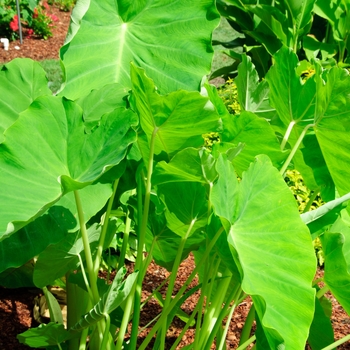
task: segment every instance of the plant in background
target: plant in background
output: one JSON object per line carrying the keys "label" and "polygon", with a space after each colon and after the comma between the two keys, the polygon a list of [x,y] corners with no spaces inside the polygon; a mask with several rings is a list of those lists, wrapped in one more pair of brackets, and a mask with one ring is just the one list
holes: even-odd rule
{"label": "plant in background", "polygon": [[72,10],[76,3],[76,0],[56,0],[55,2],[59,9],[62,11],[68,12]]}
{"label": "plant in background", "polygon": [[63,11],[67,12],[72,10],[75,5],[77,1],[78,0],[50,0],[46,2],[48,3],[48,4],[57,6],[61,11]]}
{"label": "plant in background", "polygon": [[[16,0],[0,0],[0,37],[6,37],[11,40],[15,40],[19,37],[18,28],[18,17],[16,4]],[[20,6],[21,20],[23,24],[30,25],[34,9],[37,5],[37,0],[24,0],[20,2]]]}
{"label": "plant in background", "polygon": [[231,114],[239,114],[241,109],[238,100],[237,86],[232,78],[228,78],[224,85],[219,88],[218,91],[219,95],[223,101],[228,110]]}
{"label": "plant in background", "polygon": [[[271,57],[283,46],[289,47],[298,56],[300,61],[306,58],[310,61],[317,58],[322,61],[323,66],[333,66],[337,64],[347,67],[350,62],[348,54],[350,28],[348,19],[350,8],[350,1],[333,0],[277,1],[239,0],[218,0],[217,4],[220,14],[227,19],[233,30],[232,35],[234,39],[225,43],[217,42],[228,49],[224,52],[235,61],[232,65],[217,71],[229,75],[237,75],[237,67],[241,60],[242,53],[249,55],[255,65],[260,76],[265,76],[272,63]],[[215,71],[213,77],[218,76]]]}
{"label": "plant in background", "polygon": [[54,26],[54,22],[58,21],[58,20],[57,16],[47,13],[50,9],[47,3],[45,1],[45,3],[38,5],[34,10],[34,12],[32,18],[31,27],[33,30],[35,35],[36,35],[45,39],[45,40],[52,36],[52,30]]}

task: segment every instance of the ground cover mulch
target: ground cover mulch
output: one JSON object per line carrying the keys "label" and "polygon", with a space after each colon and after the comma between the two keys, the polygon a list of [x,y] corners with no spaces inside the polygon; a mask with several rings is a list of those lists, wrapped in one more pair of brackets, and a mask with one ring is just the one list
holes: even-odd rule
{"label": "ground cover mulch", "polygon": [[20,39],[10,42],[9,50],[5,51],[1,44],[0,49],[0,63],[5,63],[17,57],[24,58],[30,58],[34,60],[57,59],[59,58],[59,48],[63,45],[69,25],[70,19],[70,12],[66,12],[60,11],[56,6],[51,6],[49,12],[49,13],[58,17],[58,21],[54,21],[54,26],[52,30],[53,36],[46,40],[32,36],[28,39],[26,28],[23,28],[23,41],[21,45]]}
{"label": "ground cover mulch", "polygon": [[[34,299],[40,291],[35,289],[6,289],[0,287],[0,350],[28,350],[28,347],[18,343],[15,335],[38,325],[33,316]],[[56,15],[59,19],[53,29],[53,37],[46,40],[35,38],[27,38],[24,31],[24,40],[22,45],[19,40],[10,43],[9,52],[0,47],[0,63],[5,63],[17,57],[27,57],[35,60],[58,59],[59,49],[63,44],[69,24],[70,12],[62,12],[55,7],[51,7],[51,13]],[[250,299],[246,299],[242,304],[238,306],[232,320],[227,338],[227,349],[233,349],[237,348],[242,328],[246,317],[251,305]],[[327,294],[333,304],[332,322],[335,333],[335,340],[339,339],[350,333],[350,319],[331,294]],[[168,275],[167,271],[152,262],[145,278],[143,289],[143,301],[147,298],[152,291],[157,288]],[[142,312],[140,326],[143,327],[159,313],[161,309],[155,300],[151,299]],[[193,256],[189,256],[181,265],[177,276],[176,287],[179,289],[191,272],[194,266]],[[169,329],[166,346],[168,350],[182,330],[183,322],[176,318]],[[190,297],[182,307],[185,312],[190,313],[194,308],[199,297],[199,292]],[[187,331],[177,349],[182,348],[194,340],[194,328]],[[350,350],[350,341],[337,348],[341,350]],[[140,341],[147,335],[147,327],[140,335]],[[324,273],[320,268],[316,276],[320,276]],[[195,285],[196,281],[191,284]]]}

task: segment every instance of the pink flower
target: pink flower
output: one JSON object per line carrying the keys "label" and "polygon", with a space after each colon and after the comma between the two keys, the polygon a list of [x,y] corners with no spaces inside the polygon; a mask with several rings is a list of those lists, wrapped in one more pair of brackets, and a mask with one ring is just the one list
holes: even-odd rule
{"label": "pink flower", "polygon": [[13,19],[9,24],[10,27],[12,31],[17,31],[19,29],[18,22],[18,17],[16,14],[13,18]]}
{"label": "pink flower", "polygon": [[44,2],[43,5],[47,11],[48,10],[50,9],[50,8],[47,2]]}
{"label": "pink flower", "polygon": [[56,15],[52,14],[50,16],[53,21],[58,21],[59,19]]}

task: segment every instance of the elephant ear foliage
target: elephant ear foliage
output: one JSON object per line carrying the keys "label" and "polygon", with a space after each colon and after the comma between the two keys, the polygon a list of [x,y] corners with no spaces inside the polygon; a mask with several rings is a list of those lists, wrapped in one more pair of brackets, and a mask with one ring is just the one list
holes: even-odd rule
{"label": "elephant ear foliage", "polygon": [[271,349],[276,349],[284,345],[286,349],[300,349],[304,347],[314,314],[314,304],[315,292],[311,286],[316,269],[316,261],[309,232],[306,226],[301,220],[292,194],[284,182],[277,169],[273,167],[268,157],[260,154],[244,174],[240,183],[233,179],[234,173],[232,164],[221,155],[218,160],[217,169],[220,178],[214,185],[211,198],[216,214],[231,223],[228,234],[228,241],[235,261],[241,273],[243,291],[252,297],[263,331]]}
{"label": "elephant ear foliage", "polygon": [[152,77],[161,92],[166,93],[179,89],[199,90],[201,78],[210,72],[210,67],[213,55],[213,50],[211,44],[211,33],[219,23],[219,17],[213,0],[194,0],[190,1],[156,0],[143,1],[125,0],[121,1],[109,0],[102,1],[96,0],[91,0],[89,8],[76,14],[81,25],[74,24],[74,34],[70,35],[69,41],[59,52],[65,66],[66,84],[62,93],[68,98],[73,99],[87,94],[92,90],[117,81],[124,86],[130,88],[130,62],[147,69],[148,74]]}

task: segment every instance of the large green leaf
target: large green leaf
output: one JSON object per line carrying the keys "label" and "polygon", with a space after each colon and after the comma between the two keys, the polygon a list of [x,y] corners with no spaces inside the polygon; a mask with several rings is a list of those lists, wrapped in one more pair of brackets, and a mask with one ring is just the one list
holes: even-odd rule
{"label": "large green leaf", "polygon": [[350,126],[350,77],[347,70],[335,67],[321,76],[320,72],[316,75],[317,89],[315,119],[315,133],[330,173],[337,189],[342,196],[350,191],[350,185],[347,179],[350,175],[349,162],[350,164],[350,144],[349,140]]}
{"label": "large green leaf", "polygon": [[325,258],[325,273],[324,278],[332,293],[343,307],[348,314],[350,314],[350,298],[349,294],[350,274],[350,217],[347,211],[343,209],[341,215],[331,228],[320,237]]}
{"label": "large green leaf", "polygon": [[[0,270],[1,272],[10,268],[16,268],[21,266],[44,250],[48,245],[56,243],[64,237],[66,236],[69,230],[75,228],[76,224],[75,218],[70,211],[63,207],[57,205],[50,208],[47,213],[38,218],[34,221],[0,242]],[[3,284],[0,279],[0,284]]]}
{"label": "large green leaf", "polygon": [[29,59],[15,59],[2,67],[0,71],[0,94],[1,98],[0,103],[0,142],[3,142],[3,133],[18,117],[21,112],[28,108],[29,105],[39,96],[52,94],[48,87],[48,83],[45,74],[45,72],[39,63]]}
{"label": "large green leaf", "polygon": [[49,346],[57,345],[70,338],[72,338],[72,334],[69,333],[65,328],[63,324],[54,323],[53,321],[48,324],[41,324],[39,327],[30,329],[25,332],[18,335],[17,338],[21,344],[25,344],[31,347],[36,348],[46,348]]}
{"label": "large green leaf", "polygon": [[[9,282],[10,274],[14,279],[21,271],[15,269],[41,253],[48,245],[56,243],[69,233],[78,230],[77,210],[73,193],[69,193],[64,196],[42,216],[38,218],[33,222],[26,226],[0,242],[0,272],[5,270],[0,276],[0,284],[9,286]],[[84,188],[80,192],[81,199],[84,204],[84,217],[86,222],[102,208],[112,193],[111,185],[98,183]],[[21,254],[17,253],[21,250]]]}
{"label": "large green leaf", "polygon": [[[210,132],[217,131],[219,124],[219,117],[212,103],[198,92],[190,92],[183,90],[176,91],[164,96],[159,94],[152,80],[147,77],[143,69],[138,68],[133,65],[131,67],[131,76],[133,87],[133,94],[135,107],[139,115],[141,126],[147,137],[148,144],[150,144],[152,139],[155,139],[154,152],[158,154],[165,151],[168,155],[187,147],[198,147],[204,144],[202,134]],[[148,153],[143,146],[141,150],[148,155]]]}
{"label": "large green leaf", "polygon": [[260,118],[252,112],[243,111],[239,116],[234,116],[223,126],[229,130],[224,134],[223,141],[225,141],[236,144],[240,143],[244,144],[243,150],[235,157],[233,161],[235,168],[239,175],[245,170],[258,154],[267,154],[278,168],[286,157],[286,152],[282,152],[276,136],[271,126],[264,118]]}
{"label": "large green leaf", "polygon": [[314,5],[316,1],[317,0],[306,0],[302,1],[296,0],[285,0],[286,6],[289,10],[292,15],[293,19],[293,23],[295,26],[295,30],[296,32],[301,31],[301,29],[308,25],[312,20],[312,13]]}
{"label": "large green leaf", "polygon": [[269,101],[269,88],[268,84],[266,80],[259,81],[259,77],[256,70],[249,57],[245,55],[242,55],[242,61],[238,67],[238,75],[235,80],[236,86],[237,84],[238,99],[242,108],[247,111],[253,112],[258,115],[267,118],[272,114],[276,113],[275,112],[274,108],[271,107]]}
{"label": "large green leaf", "polygon": [[[325,232],[321,239],[325,260],[325,274],[324,278],[332,293],[343,307],[348,314],[350,313],[350,297],[349,292],[350,276],[349,271],[345,257],[346,251],[344,248],[345,238],[342,233]],[[349,239],[349,233],[346,238]]]}
{"label": "large green leaf", "polygon": [[194,0],[190,2],[183,0],[178,1],[166,0],[135,1],[131,0],[106,0],[102,2],[97,0],[91,0],[87,12],[85,7],[76,15],[81,27],[77,30],[76,22],[73,34],[69,38],[69,43],[61,49],[61,57],[65,65],[66,83],[63,94],[72,99],[85,95],[93,89],[99,88],[109,83],[118,82],[127,87],[131,87],[129,72],[131,61],[146,69],[162,93],[166,93],[180,88],[194,90],[198,90],[203,76],[209,73],[213,54],[213,50],[211,46],[211,33],[219,22],[219,17],[213,0]]}
{"label": "large green leaf", "polygon": [[[286,349],[302,349],[305,344],[314,313],[314,297],[315,293],[311,285],[316,269],[316,261],[310,235],[305,225],[301,220],[293,196],[276,168],[272,166],[271,161],[265,156],[258,156],[256,160],[243,175],[242,181],[231,189],[232,176],[227,178],[228,167],[223,157],[219,158],[217,168],[222,184],[218,183],[213,186],[219,186],[217,191],[222,193],[223,198],[233,198],[226,202],[229,208],[220,210],[219,214],[232,223],[227,241],[232,247],[233,257],[242,272],[242,288],[246,293],[251,295],[271,349],[276,349],[283,342]],[[213,205],[215,211],[225,206],[225,199],[222,204]],[[225,192],[237,192],[236,197]]]}
{"label": "large green leaf", "polygon": [[[250,5],[246,6],[246,8],[260,18],[262,22],[266,25],[278,40],[283,44],[287,46],[288,44],[288,25],[286,16],[275,6],[265,5],[257,4],[259,5]],[[268,45],[268,44],[269,43],[262,43]]]}
{"label": "large green leaf", "polygon": [[284,125],[287,126],[292,122],[302,124],[303,127],[308,123],[313,120],[316,89],[315,83],[313,79],[308,79],[304,84],[296,72],[296,68],[298,63],[298,59],[295,53],[286,47],[282,47],[274,56],[275,63],[270,69],[266,76],[270,89],[270,103],[276,110],[279,116]]}
{"label": "large green leaf", "polygon": [[85,187],[93,182],[108,170],[121,162],[125,156],[129,145],[135,141],[135,133],[130,126],[136,123],[134,112],[122,108],[118,108],[102,117],[98,126],[91,133],[86,133],[81,108],[71,101],[51,96],[45,96],[37,99],[20,117],[5,133],[5,142],[0,145],[0,181],[2,188],[0,195],[0,234],[12,233],[34,218],[42,214],[49,206],[58,201],[62,194]]}
{"label": "large green leaf", "polygon": [[[306,126],[310,127],[314,125],[315,115],[319,114],[318,110],[323,109],[317,106],[322,98],[318,97],[321,92],[317,92],[317,85],[323,85],[320,82],[316,84],[313,78],[308,79],[306,82],[302,82],[300,77],[297,73],[298,63],[298,58],[292,51],[286,48],[282,48],[274,57],[275,63],[271,68],[266,77],[270,87],[270,102],[276,109],[279,119],[271,122],[276,131],[283,135],[284,141],[289,143],[290,147],[294,147],[298,139],[303,132]],[[311,149],[304,149],[311,146],[306,140],[301,146],[303,153],[299,150],[294,156],[293,160],[295,168],[300,171],[308,187],[319,192],[320,186],[325,195],[326,199],[334,198],[331,193],[325,193],[322,188],[327,188],[331,189],[333,186],[333,181],[327,173],[327,168],[323,152],[320,151],[321,143],[318,138],[320,147],[314,147]],[[318,170],[323,167],[325,171],[323,173]]]}
{"label": "large green leaf", "polygon": [[[165,215],[167,222],[167,226],[174,232],[182,237],[188,236],[206,224],[207,220],[207,210],[206,189],[200,182],[175,182],[171,183],[165,183],[158,186],[158,193],[166,207]],[[191,229],[190,233],[187,232]]]}
{"label": "large green leaf", "polygon": [[199,182],[206,184],[213,182],[216,176],[214,165],[214,159],[212,155],[206,152],[204,148],[199,150],[194,148],[186,148],[175,155],[168,164],[164,161],[162,161],[157,164],[152,175],[152,184],[155,185],[170,182],[179,182],[183,181],[192,182]]}

